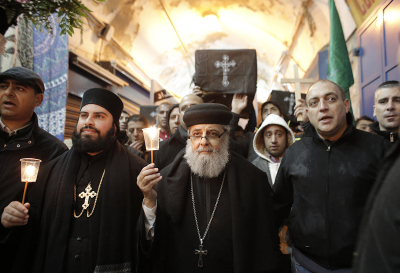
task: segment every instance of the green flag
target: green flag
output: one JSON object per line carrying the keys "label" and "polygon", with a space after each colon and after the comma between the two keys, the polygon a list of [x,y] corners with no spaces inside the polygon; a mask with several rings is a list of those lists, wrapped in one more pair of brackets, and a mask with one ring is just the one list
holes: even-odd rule
{"label": "green flag", "polygon": [[329,0],[330,18],[331,21],[330,32],[329,61],[328,62],[328,79],[334,82],[343,88],[345,92],[346,97],[350,103],[350,112],[353,114],[351,103],[349,88],[354,84],[354,80],[345,39],[344,36],[341,23],[335,4],[334,0]]}

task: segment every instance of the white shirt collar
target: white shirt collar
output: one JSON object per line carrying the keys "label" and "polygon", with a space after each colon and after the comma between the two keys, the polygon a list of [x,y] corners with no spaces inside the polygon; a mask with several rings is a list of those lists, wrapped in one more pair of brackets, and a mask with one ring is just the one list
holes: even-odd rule
{"label": "white shirt collar", "polygon": [[26,125],[18,129],[14,130],[9,129],[1,120],[1,117],[0,119],[0,125],[3,131],[9,134],[9,136],[11,136],[17,134],[18,132],[19,131],[31,125],[31,122],[30,122]]}

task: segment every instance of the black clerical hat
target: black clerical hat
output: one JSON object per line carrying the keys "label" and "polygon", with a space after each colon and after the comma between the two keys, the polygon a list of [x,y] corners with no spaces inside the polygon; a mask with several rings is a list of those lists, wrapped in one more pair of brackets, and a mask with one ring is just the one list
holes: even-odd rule
{"label": "black clerical hat", "polygon": [[214,124],[229,125],[232,116],[231,112],[227,106],[221,104],[213,103],[204,103],[202,104],[194,105],[189,108],[185,112],[183,119],[187,127],[190,127],[194,125],[201,124]]}
{"label": "black clerical hat", "polygon": [[39,75],[33,71],[29,69],[22,67],[13,67],[1,73],[0,74],[0,81],[2,81],[8,79],[12,79],[17,81],[27,86],[34,88],[37,93],[44,93],[45,87],[43,82]]}
{"label": "black clerical hat", "polygon": [[121,114],[124,107],[122,100],[118,96],[112,92],[105,89],[99,88],[93,88],[86,91],[83,96],[81,104],[80,109],[88,104],[95,104],[100,106],[104,108],[112,114],[114,122],[119,128],[119,119]]}

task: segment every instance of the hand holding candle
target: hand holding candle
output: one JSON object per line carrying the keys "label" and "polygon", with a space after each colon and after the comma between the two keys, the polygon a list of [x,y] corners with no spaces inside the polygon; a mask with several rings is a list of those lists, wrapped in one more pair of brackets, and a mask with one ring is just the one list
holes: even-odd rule
{"label": "hand holding candle", "polygon": [[151,150],[151,163],[153,163],[153,150],[159,150],[159,136],[160,128],[156,128],[155,126],[151,126],[153,127],[143,129],[144,136],[146,148],[147,151]]}
{"label": "hand holding candle", "polygon": [[22,204],[24,204],[27,186],[29,181],[30,182],[36,182],[38,172],[41,160],[32,158],[22,158],[21,160],[20,158],[21,164],[21,181],[25,183],[25,187],[23,195]]}

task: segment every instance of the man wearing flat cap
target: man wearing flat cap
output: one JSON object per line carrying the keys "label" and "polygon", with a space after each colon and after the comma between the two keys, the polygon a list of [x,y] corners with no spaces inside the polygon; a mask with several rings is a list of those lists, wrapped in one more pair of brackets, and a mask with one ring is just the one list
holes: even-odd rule
{"label": "man wearing flat cap", "polygon": [[[41,165],[45,164],[68,150],[66,146],[58,139],[42,129],[38,125],[38,119],[34,111],[35,107],[40,106],[43,100],[44,86],[43,82],[39,76],[31,70],[21,67],[14,67],[0,74],[0,213],[2,213],[7,206],[6,215],[2,220],[0,226],[0,240],[7,238],[7,243],[0,245],[0,256],[1,272],[9,272],[16,256],[16,250],[19,245],[19,230],[14,231],[12,235],[13,239],[9,237],[8,219],[15,206],[19,206],[23,209],[29,209],[29,202],[22,206],[21,202],[24,189],[24,183],[21,183],[21,158],[36,158],[42,160]],[[29,185],[28,192],[32,186]]]}
{"label": "man wearing flat cap", "polygon": [[119,97],[110,91],[94,87],[84,93],[81,105],[79,119],[72,137],[73,146],[69,151],[47,165],[38,179],[42,186],[33,188],[28,200],[32,204],[26,229],[35,235],[37,241],[31,244],[31,254],[34,258],[33,265],[29,265],[30,270],[19,269],[19,272],[55,273],[72,272],[133,272],[135,268],[136,250],[135,227],[141,208],[143,196],[135,181],[140,171],[147,163],[138,157],[128,152],[117,140],[119,129],[119,118],[123,108],[123,104]]}
{"label": "man wearing flat cap", "polygon": [[174,161],[159,173],[156,165],[151,164],[142,169],[137,182],[144,195],[143,212],[139,222],[141,226],[139,243],[142,255],[152,261],[152,272],[280,272],[280,254],[278,237],[274,229],[271,195],[271,189],[266,174],[239,155],[229,150],[229,123],[232,117],[230,110],[222,104],[205,103],[192,106],[185,112],[183,119],[188,129],[189,138],[185,148],[175,157]]}

